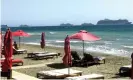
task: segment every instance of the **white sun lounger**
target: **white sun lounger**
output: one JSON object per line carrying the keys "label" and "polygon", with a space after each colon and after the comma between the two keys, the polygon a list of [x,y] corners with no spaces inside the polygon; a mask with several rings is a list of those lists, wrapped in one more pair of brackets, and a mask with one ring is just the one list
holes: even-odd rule
{"label": "white sun lounger", "polygon": [[95,79],[104,79],[104,76],[100,74],[89,74],[87,75],[78,76],[72,77],[67,77],[64,79],[69,80],[82,80]]}
{"label": "white sun lounger", "polygon": [[27,57],[32,58],[36,55],[34,54],[44,54],[49,52],[46,51],[44,52],[35,52],[29,53],[28,52]]}
{"label": "white sun lounger", "polygon": [[119,72],[120,74],[125,72],[129,72],[131,69],[131,65],[128,65],[120,67]]}
{"label": "white sun lounger", "polygon": [[19,49],[17,50],[15,49],[17,53],[27,53],[27,50],[25,49]]}
{"label": "white sun lounger", "polygon": [[[37,73],[37,76],[39,79],[40,77],[51,78],[51,79],[66,78],[67,76],[72,76],[72,75],[82,75],[82,71],[74,70],[73,69],[69,69],[69,72],[68,72],[68,68],[65,68],[65,69],[56,69],[56,70],[50,70],[50,71],[41,71]],[[68,74],[69,73],[69,74]]]}
{"label": "white sun lounger", "polygon": [[36,59],[49,58],[53,57],[52,58],[55,56],[58,57],[58,53],[44,53],[46,54],[41,53],[39,54],[35,54],[33,58]]}

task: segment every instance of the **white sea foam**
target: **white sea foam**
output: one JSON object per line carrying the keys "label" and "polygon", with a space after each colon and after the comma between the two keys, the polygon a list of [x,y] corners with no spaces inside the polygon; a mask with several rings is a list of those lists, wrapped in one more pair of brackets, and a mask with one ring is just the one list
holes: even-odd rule
{"label": "white sea foam", "polygon": [[55,42],[60,43],[64,43],[64,41],[60,40],[55,40]]}
{"label": "white sea foam", "polygon": [[92,46],[94,47],[90,47],[86,48],[86,51],[96,52],[108,54],[120,56],[128,56],[129,57],[130,56],[130,52],[127,51],[122,49],[118,49],[112,48],[105,46]]}
{"label": "white sea foam", "polygon": [[129,48],[133,48],[133,46],[124,46],[122,47]]}
{"label": "white sea foam", "polygon": [[[64,43],[64,40],[57,40],[53,41],[55,40],[50,40],[55,42],[58,43]],[[73,41],[70,40],[71,43],[78,43],[83,41],[77,41],[71,40]]]}
{"label": "white sea foam", "polygon": [[71,40],[73,41],[70,40],[71,43],[77,43],[82,41],[77,41]]}
{"label": "white sea foam", "polygon": [[117,39],[115,40],[119,40],[121,39]]}
{"label": "white sea foam", "polygon": [[41,33],[29,33],[27,34],[34,35],[41,35]]}
{"label": "white sea foam", "polygon": [[55,34],[57,32],[48,32],[51,34]]}
{"label": "white sea foam", "polygon": [[35,45],[40,45],[40,43],[30,42],[24,44],[28,44]]}
{"label": "white sea foam", "polygon": [[112,44],[112,42],[110,41],[104,41],[105,44]]}

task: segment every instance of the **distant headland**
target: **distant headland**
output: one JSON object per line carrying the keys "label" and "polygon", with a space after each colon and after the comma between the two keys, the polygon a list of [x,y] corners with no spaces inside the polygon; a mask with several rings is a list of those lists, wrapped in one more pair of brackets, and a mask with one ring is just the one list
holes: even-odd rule
{"label": "distant headland", "polygon": [[[79,25],[75,25],[70,23],[63,23],[58,26],[87,26],[100,25],[133,25],[131,21],[130,23],[127,19],[124,19],[112,20],[110,19],[106,19],[102,20],[99,20],[96,24],[88,23],[83,23]],[[17,26],[20,27],[31,27],[28,25],[19,25],[21,26]],[[5,25],[1,25],[1,27],[7,28],[9,26]]]}
{"label": "distant headland", "polygon": [[[121,19],[115,20],[106,19],[102,20],[99,20],[96,25],[131,25],[133,23],[131,22],[130,22],[126,19]],[[65,23],[59,25],[62,26],[90,26],[95,24],[89,23],[83,23],[80,25],[76,25],[68,23],[65,24]]]}
{"label": "distant headland", "polygon": [[97,23],[97,25],[130,25],[132,23],[130,22],[126,19],[121,19],[115,20],[105,19],[103,20],[99,20]]}

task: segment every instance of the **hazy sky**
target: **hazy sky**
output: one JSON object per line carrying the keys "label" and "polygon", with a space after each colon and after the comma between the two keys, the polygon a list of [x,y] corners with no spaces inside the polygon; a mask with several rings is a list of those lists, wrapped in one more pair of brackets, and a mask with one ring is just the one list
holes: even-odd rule
{"label": "hazy sky", "polygon": [[98,20],[107,18],[112,19],[119,19],[119,18],[123,19],[127,19],[132,22],[133,22],[133,0],[1,0],[1,22],[2,24],[6,24],[9,26],[18,26],[22,24],[33,25],[31,26],[42,25],[58,25],[61,23],[68,23],[75,24],[77,25],[85,22],[89,23],[90,22],[96,24]]}

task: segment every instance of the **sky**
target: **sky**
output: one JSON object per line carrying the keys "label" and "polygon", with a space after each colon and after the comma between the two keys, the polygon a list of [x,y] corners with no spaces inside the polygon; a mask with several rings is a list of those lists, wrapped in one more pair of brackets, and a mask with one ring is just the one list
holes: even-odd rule
{"label": "sky", "polygon": [[9,26],[29,25],[32,26],[49,26],[58,25],[62,23],[69,23],[77,25],[79,25],[83,23],[91,23],[96,24],[97,22],[98,21],[106,18],[109,19],[117,20],[118,19],[127,19],[132,22],[133,22],[133,0],[1,0],[1,24],[5,24]]}

